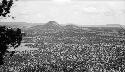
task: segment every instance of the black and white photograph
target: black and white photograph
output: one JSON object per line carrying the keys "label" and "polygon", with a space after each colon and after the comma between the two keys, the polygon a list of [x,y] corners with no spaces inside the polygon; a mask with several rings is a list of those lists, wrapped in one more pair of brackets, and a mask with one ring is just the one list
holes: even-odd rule
{"label": "black and white photograph", "polygon": [[0,0],[0,72],[125,72],[125,0]]}

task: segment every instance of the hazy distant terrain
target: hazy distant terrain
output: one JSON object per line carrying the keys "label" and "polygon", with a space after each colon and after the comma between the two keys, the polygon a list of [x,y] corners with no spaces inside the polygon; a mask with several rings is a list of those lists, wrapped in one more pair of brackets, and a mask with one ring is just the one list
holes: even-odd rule
{"label": "hazy distant terrain", "polygon": [[[125,65],[125,37],[122,33],[124,32],[120,25],[116,24],[112,25],[109,24],[104,26],[82,26],[84,27],[74,25],[72,24],[63,26],[54,21],[49,21],[51,22],[40,24],[36,24],[20,23],[0,23],[0,25],[4,25],[12,27],[18,27],[22,29],[22,30],[26,35],[23,39],[22,44],[18,50],[17,48],[17,53],[11,58],[8,56],[5,57],[5,63],[4,65],[0,67],[0,72],[27,72],[121,72],[119,71],[124,72],[125,68],[124,63]],[[21,47],[23,51],[19,51],[21,50]]]}

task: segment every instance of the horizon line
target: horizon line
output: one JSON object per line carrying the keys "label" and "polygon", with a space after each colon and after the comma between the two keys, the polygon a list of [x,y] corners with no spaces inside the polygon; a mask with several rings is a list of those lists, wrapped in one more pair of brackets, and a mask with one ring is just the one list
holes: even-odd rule
{"label": "horizon line", "polygon": [[[117,24],[105,24],[101,25],[103,24],[98,25],[90,24],[85,24],[81,25],[74,23],[67,23],[63,24],[56,22],[58,21],[53,21],[57,23],[58,23],[58,24],[63,26],[67,25],[71,25],[82,26],[117,26],[115,25],[119,26],[117,25],[121,26],[125,26],[125,25]],[[28,22],[0,22],[1,23],[24,23],[32,25],[32,24],[39,25],[43,25],[49,22],[51,21],[49,21],[47,22],[42,22],[44,23],[40,22],[40,23],[35,22],[37,23],[33,22],[35,23],[31,22],[32,23]],[[1,25],[1,24],[0,23],[0,25]]]}

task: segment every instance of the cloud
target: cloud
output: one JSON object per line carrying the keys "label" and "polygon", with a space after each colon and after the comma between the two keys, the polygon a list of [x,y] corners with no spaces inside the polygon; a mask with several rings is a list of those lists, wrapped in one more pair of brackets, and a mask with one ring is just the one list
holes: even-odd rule
{"label": "cloud", "polygon": [[[58,22],[63,24],[64,23],[68,23],[85,24],[102,24],[117,23],[124,24],[125,20],[124,22],[125,14],[122,13],[125,13],[124,3],[120,2],[108,2],[102,1],[104,2],[98,1],[80,1],[82,2],[77,1],[73,1],[70,3],[64,3],[66,2],[59,4],[61,3],[57,4],[51,0],[50,2],[48,1],[45,2],[44,0],[40,1],[40,0],[38,1],[31,1],[27,2],[23,1],[18,1],[17,6],[13,7],[14,12],[13,10],[11,13],[13,12],[13,16],[17,17],[16,18],[15,22],[16,21],[33,22],[46,22],[50,20],[54,20],[58,21]],[[8,21],[10,21],[9,19]]]}
{"label": "cloud", "polygon": [[90,6],[92,7],[87,7],[83,8],[83,11],[89,13],[102,13],[109,12],[109,9],[102,7],[96,7],[92,6],[94,7]]}
{"label": "cloud", "polygon": [[99,10],[97,8],[93,7],[89,7],[82,9],[86,12],[98,12]]}

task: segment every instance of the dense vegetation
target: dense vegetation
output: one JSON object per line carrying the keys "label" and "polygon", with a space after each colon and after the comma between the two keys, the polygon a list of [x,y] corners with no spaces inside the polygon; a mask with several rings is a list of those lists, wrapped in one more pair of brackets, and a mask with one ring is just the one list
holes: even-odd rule
{"label": "dense vegetation", "polygon": [[72,27],[62,26],[62,27],[57,29],[57,25],[56,28],[53,24],[53,28],[50,29],[51,23],[48,25],[34,26],[24,30],[24,31],[26,34],[26,35],[23,39],[22,43],[28,43],[25,45],[34,48],[38,48],[38,50],[24,51],[20,52],[20,51],[15,54],[14,55],[12,58],[7,56],[5,58],[5,63],[4,65],[0,67],[1,68],[0,70],[4,72],[8,71],[13,72],[124,72],[125,68],[124,63],[125,65],[125,47],[124,43],[125,37],[124,35],[119,35],[118,31],[121,29],[118,27],[76,27],[70,26]]}
{"label": "dense vegetation", "polygon": [[[18,27],[15,31],[14,29],[3,26],[0,27],[0,64],[4,64],[3,63],[4,60],[5,64],[0,66],[0,72],[124,72],[125,70],[125,36],[121,34],[125,32],[120,32],[121,28],[117,27],[79,27],[71,25],[63,26],[65,27],[60,26],[56,23],[52,24],[54,22],[50,22],[45,25],[41,26],[42,25],[32,27],[27,29],[26,27],[23,31],[27,34],[26,35],[23,39],[22,43],[34,43],[32,44],[27,44],[24,46],[28,46],[34,48],[38,48],[38,50],[24,51],[20,52],[20,51],[15,54],[12,52],[13,57],[11,57],[7,55],[5,55],[9,47],[13,47],[15,48],[19,46],[22,39],[22,36],[21,31]],[[12,7],[13,1],[14,0],[2,0],[0,4],[0,17],[6,17],[9,12],[10,14],[10,8]],[[8,17],[10,17],[9,14]]]}
{"label": "dense vegetation", "polygon": [[[4,61],[3,60],[3,59],[5,55],[8,51],[7,49],[11,47],[16,48],[21,44],[22,36],[21,31],[18,27],[17,29],[8,28],[5,26],[0,26],[0,65],[2,65]],[[13,50],[11,56],[15,53],[14,52]]]}

